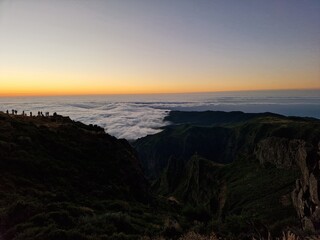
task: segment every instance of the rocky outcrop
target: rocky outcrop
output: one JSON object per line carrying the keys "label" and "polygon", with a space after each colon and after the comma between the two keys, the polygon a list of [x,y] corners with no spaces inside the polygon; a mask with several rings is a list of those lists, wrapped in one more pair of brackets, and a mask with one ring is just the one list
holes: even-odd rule
{"label": "rocky outcrop", "polygon": [[296,187],[292,193],[292,197],[293,203],[297,211],[298,215],[301,220],[302,225],[305,230],[316,231],[320,231],[320,209],[319,194],[320,186],[319,182],[320,178],[319,164],[320,158],[320,144],[316,147],[310,147],[307,151],[306,157],[297,164],[300,168],[302,174],[301,178],[296,181]]}
{"label": "rocky outcrop", "polygon": [[[247,114],[239,112],[209,112],[171,112],[165,120],[170,121],[173,125],[168,126],[160,133],[137,140],[133,145],[139,154],[145,173],[150,177],[160,177],[153,187],[155,191],[162,195],[176,197],[182,204],[187,203],[194,205],[205,205],[218,220],[220,216],[224,225],[233,218],[239,223],[239,218],[246,221],[261,221],[272,231],[278,231],[282,227],[301,227],[311,230],[320,230],[318,207],[319,203],[319,165],[318,144],[320,140],[320,121],[316,119],[282,116],[268,113],[262,114]],[[210,166],[209,162],[222,164],[222,167]],[[197,161],[191,156],[196,156],[207,161]]]}
{"label": "rocky outcrop", "polygon": [[301,221],[302,226],[305,230],[314,231],[320,230],[320,209],[319,194],[320,187],[319,183],[320,177],[319,165],[320,157],[320,142],[317,147],[312,145],[312,144],[300,139],[293,139],[274,137],[270,137],[260,141],[255,148],[255,155],[261,164],[271,163],[272,164],[279,168],[293,168],[298,167],[301,172],[301,178],[296,180],[295,188],[291,195],[293,204]]}
{"label": "rocky outcrop", "polygon": [[305,148],[306,143],[304,140],[283,138],[275,137],[270,137],[260,141],[255,148],[254,153],[257,158],[262,165],[269,163],[273,164],[279,168],[290,168],[298,164],[298,165],[305,160],[307,155],[306,150],[306,146]]}

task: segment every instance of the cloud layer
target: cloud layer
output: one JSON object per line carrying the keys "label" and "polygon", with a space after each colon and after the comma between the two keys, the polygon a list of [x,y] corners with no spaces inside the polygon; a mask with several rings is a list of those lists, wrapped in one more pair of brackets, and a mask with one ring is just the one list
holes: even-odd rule
{"label": "cloud layer", "polygon": [[131,95],[125,96],[95,96],[73,97],[19,98],[0,98],[0,111],[15,109],[21,113],[23,110],[27,112],[49,111],[51,113],[56,112],[63,115],[69,116],[73,119],[88,124],[96,124],[105,128],[108,133],[117,137],[132,140],[162,131],[160,128],[170,123],[162,121],[170,110],[200,111],[211,110],[257,112],[264,112],[268,111],[286,115],[305,116],[320,118],[320,91],[298,92],[291,92],[281,92],[247,93],[193,94],[161,95],[135,96]]}

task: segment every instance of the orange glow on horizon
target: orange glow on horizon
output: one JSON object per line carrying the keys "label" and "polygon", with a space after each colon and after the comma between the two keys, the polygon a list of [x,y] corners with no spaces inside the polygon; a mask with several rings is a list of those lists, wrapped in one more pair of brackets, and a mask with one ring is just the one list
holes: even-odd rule
{"label": "orange glow on horizon", "polygon": [[179,90],[162,87],[148,88],[143,89],[131,88],[122,89],[118,88],[89,89],[87,88],[70,89],[56,88],[46,88],[28,89],[24,88],[16,89],[5,89],[1,88],[0,93],[0,97],[7,97],[40,96],[56,96],[91,95],[124,95],[155,94],[166,94],[199,93],[216,92],[251,91],[278,90],[320,90],[320,87],[316,86],[313,88],[293,87],[281,88],[251,88],[247,87],[241,88],[242,87],[234,88],[193,88],[186,88]]}
{"label": "orange glow on horizon", "polygon": [[231,4],[226,1],[215,3],[208,1],[195,5],[194,1],[173,1],[169,4],[165,1],[142,1],[138,3],[131,1],[125,3],[116,0],[102,1],[36,1],[0,0],[0,97],[27,96],[96,95],[127,94],[150,94],[274,90],[320,89],[320,42],[318,5],[315,0],[308,3],[279,4],[274,1],[267,1],[245,4],[238,1]]}
{"label": "orange glow on horizon", "polygon": [[[317,75],[298,72],[293,72],[287,75],[281,74],[265,74],[259,73],[243,74],[243,76],[237,76],[221,74],[205,74],[196,76],[176,75],[169,79],[164,75],[154,77],[146,75],[126,76],[106,76],[90,74],[91,75],[69,74],[61,74],[43,73],[33,74],[24,72],[24,74],[15,74],[12,72],[7,72],[6,74],[0,73],[0,97],[29,96],[50,96],[73,95],[101,95],[124,94],[150,94],[183,93],[210,92],[243,91],[276,90],[320,89],[320,82],[316,80],[318,76]],[[306,79],[303,82],[299,79]],[[260,82],[255,80],[260,78]]]}

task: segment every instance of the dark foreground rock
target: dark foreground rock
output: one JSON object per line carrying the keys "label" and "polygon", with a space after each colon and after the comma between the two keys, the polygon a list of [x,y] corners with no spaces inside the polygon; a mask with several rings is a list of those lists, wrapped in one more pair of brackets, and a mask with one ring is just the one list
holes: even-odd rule
{"label": "dark foreground rock", "polygon": [[[191,113],[173,112],[172,125],[167,127],[160,133],[140,139],[133,144],[137,152],[124,140],[117,139],[105,133],[103,129],[97,126],[83,124],[58,115],[50,117],[27,117],[0,113],[0,239],[31,240],[56,239],[63,240],[138,239],[159,236],[169,239],[177,239],[188,231],[209,235],[213,232],[224,239],[267,239],[269,235],[279,236],[288,229],[303,238],[319,231],[319,160],[320,120],[304,118],[289,118],[269,113],[263,114],[227,113],[219,112]],[[146,175],[151,179],[147,181],[141,167],[139,157]]]}
{"label": "dark foreground rock", "polygon": [[139,236],[149,231],[162,230],[154,222],[149,220],[152,211],[148,207],[146,203],[150,202],[149,186],[143,175],[135,152],[126,140],[119,140],[105,133],[102,128],[73,121],[66,117],[59,116],[51,117],[38,117],[14,116],[0,113],[0,239],[42,239],[116,239],[119,234],[125,236]]}

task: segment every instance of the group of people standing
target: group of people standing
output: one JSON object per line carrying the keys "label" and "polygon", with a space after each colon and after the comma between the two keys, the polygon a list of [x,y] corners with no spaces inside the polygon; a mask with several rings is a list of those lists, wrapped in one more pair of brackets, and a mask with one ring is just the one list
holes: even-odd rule
{"label": "group of people standing", "polygon": [[[40,117],[48,117],[50,116],[49,112],[45,112],[45,113],[44,115],[42,111],[38,111],[37,116]],[[18,115],[18,111],[14,109],[12,109],[11,112],[12,115]],[[23,116],[27,116],[27,115],[24,110],[21,115]],[[29,114],[30,118],[31,116],[32,118],[33,114],[31,111]],[[9,115],[10,114],[8,109],[7,111],[6,109],[6,113]],[[55,116],[58,114],[54,113],[53,116]]]}

